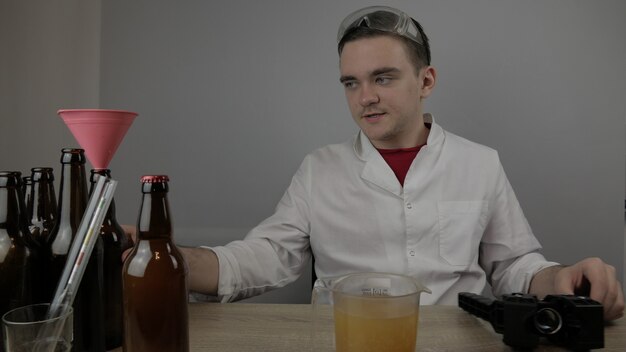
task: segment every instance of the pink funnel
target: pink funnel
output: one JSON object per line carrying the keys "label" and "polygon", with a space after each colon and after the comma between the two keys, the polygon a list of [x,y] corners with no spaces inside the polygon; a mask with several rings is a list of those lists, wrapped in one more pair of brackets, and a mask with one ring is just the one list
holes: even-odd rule
{"label": "pink funnel", "polygon": [[134,119],[138,114],[133,112],[117,110],[89,109],[64,109],[57,112],[68,127],[81,147],[85,150],[85,154],[91,163],[94,169],[106,169]]}

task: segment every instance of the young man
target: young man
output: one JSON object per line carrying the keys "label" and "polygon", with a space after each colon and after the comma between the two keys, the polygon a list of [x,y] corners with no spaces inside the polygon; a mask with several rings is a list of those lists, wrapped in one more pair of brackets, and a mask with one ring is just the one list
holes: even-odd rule
{"label": "young man", "polygon": [[[596,258],[589,258],[571,266],[562,266],[545,260],[538,251],[541,247],[530,229],[495,151],[447,132],[422,110],[422,103],[434,90],[437,72],[431,65],[428,39],[417,22],[404,13],[388,7],[369,7],[350,14],[341,25],[338,37],[341,77],[350,111],[361,131],[348,142],[319,149],[305,158],[273,215],[254,228],[243,241],[235,241],[223,247],[183,249],[190,271],[190,289],[219,297],[224,301],[241,299],[283,286],[297,279],[313,253],[318,277],[329,277],[364,271],[393,272],[415,277],[434,292],[421,298],[425,304],[456,304],[457,293],[461,291],[482,292],[488,281],[496,295],[514,292],[529,292],[542,296],[549,293],[584,293],[603,303],[607,321],[622,316],[624,305],[623,295],[613,267]],[[590,285],[589,292],[579,291]]]}

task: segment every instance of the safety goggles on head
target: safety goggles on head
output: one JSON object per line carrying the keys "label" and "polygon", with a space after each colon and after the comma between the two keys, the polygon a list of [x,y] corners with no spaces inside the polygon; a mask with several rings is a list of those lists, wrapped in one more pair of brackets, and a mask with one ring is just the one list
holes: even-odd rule
{"label": "safety goggles on head", "polygon": [[371,6],[356,11],[347,16],[340,25],[337,37],[338,44],[347,32],[354,28],[364,26],[369,28],[387,32],[395,33],[407,38],[423,46],[424,42],[421,32],[410,16],[399,10],[390,7],[382,6]]}

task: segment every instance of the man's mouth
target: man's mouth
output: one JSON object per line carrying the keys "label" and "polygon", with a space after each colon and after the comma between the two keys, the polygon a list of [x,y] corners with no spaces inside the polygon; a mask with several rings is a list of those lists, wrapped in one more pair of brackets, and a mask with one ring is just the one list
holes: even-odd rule
{"label": "man's mouth", "polygon": [[384,112],[375,112],[371,113],[367,113],[362,115],[362,117],[368,121],[373,122],[375,122],[379,120],[386,115]]}

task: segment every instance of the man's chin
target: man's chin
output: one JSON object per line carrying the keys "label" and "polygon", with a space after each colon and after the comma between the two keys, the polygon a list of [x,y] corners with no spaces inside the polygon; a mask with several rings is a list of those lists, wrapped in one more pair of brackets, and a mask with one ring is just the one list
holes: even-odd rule
{"label": "man's chin", "polygon": [[377,131],[370,129],[365,129],[361,128],[361,129],[366,136],[374,145],[378,145],[385,142],[388,139],[386,134],[382,131]]}

